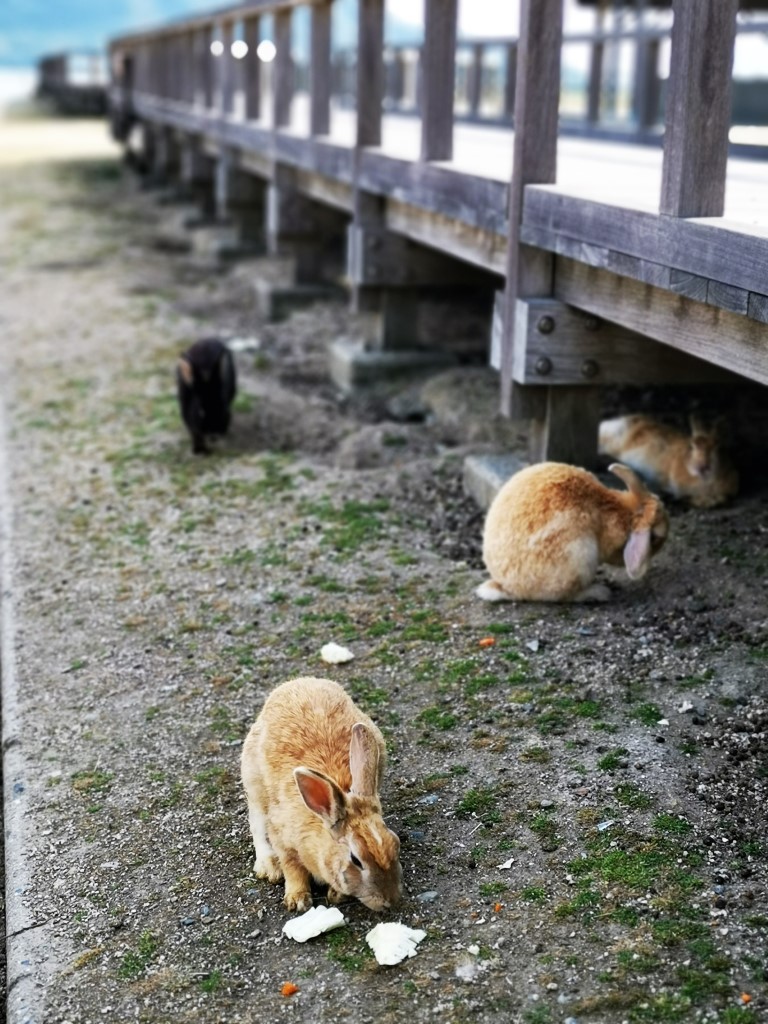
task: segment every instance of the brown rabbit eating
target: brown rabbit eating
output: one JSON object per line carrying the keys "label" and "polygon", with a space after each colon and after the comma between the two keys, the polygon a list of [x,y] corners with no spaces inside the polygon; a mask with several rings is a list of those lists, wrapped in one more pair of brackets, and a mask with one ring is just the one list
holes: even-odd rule
{"label": "brown rabbit eating", "polygon": [[285,879],[285,907],[299,912],[312,907],[311,880],[328,884],[328,901],[337,903],[343,895],[356,897],[372,910],[381,911],[398,903],[402,893],[402,871],[399,859],[399,838],[384,824],[378,791],[386,762],[386,748],[380,730],[353,702],[340,685],[325,678],[297,678],[281,684],[271,693],[245,741],[241,761],[242,778],[248,802],[249,822],[255,849],[254,874],[275,883]]}
{"label": "brown rabbit eating", "polygon": [[690,434],[648,415],[632,414],[602,421],[599,430],[599,449],[601,453],[620,459],[656,487],[676,498],[686,500],[694,507],[707,508],[723,504],[737,494],[739,486],[738,473],[721,446],[719,423],[708,427],[694,415],[690,417]]}
{"label": "brown rabbit eating", "polygon": [[484,528],[483,557],[491,578],[475,590],[477,595],[487,601],[506,600],[568,602],[609,600],[610,588],[594,581],[599,564],[624,565],[631,579],[644,575],[651,556],[660,549],[668,533],[668,516],[659,498],[649,492],[632,470],[620,464],[612,464],[609,470],[626,484],[628,491],[611,490],[584,469],[564,464],[546,462],[524,468],[509,479],[496,496],[489,509]]}

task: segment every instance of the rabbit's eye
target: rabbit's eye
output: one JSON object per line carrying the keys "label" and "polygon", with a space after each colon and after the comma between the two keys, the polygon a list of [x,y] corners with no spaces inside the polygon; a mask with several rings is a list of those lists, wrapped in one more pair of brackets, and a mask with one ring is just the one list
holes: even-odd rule
{"label": "rabbit's eye", "polygon": [[362,869],[362,863],[358,857],[354,853],[350,853],[350,857],[351,861],[357,868]]}

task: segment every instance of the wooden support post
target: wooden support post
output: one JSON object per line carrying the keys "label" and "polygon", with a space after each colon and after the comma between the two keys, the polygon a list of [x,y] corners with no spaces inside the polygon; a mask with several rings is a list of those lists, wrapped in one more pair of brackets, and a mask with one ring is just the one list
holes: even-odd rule
{"label": "wooden support post", "polygon": [[240,167],[237,151],[224,149],[218,158],[216,166],[215,195],[215,209],[217,219],[223,222],[235,222],[237,229],[239,242],[262,249],[266,248],[266,219],[267,183],[244,170]]}
{"label": "wooden support post", "polygon": [[311,136],[328,135],[330,130],[331,70],[331,0],[323,0],[311,7],[311,50],[310,73],[310,132]]}
{"label": "wooden support post", "polygon": [[261,23],[258,15],[244,20],[244,38],[248,48],[248,53],[244,60],[245,120],[259,120],[261,116],[261,76],[262,64],[257,54],[258,47],[260,42],[260,31]]}
{"label": "wooden support post", "polygon": [[273,179],[268,186],[266,200],[266,232],[267,250],[270,255],[290,257],[295,261],[295,283],[300,284],[314,284],[335,279],[343,271],[343,232],[340,216],[330,208],[315,202],[299,191],[296,181],[296,170],[283,164],[275,166]]}
{"label": "wooden support post", "polygon": [[557,133],[563,12],[561,0],[522,0],[515,110],[514,159],[509,205],[509,237],[506,288],[495,323],[500,334],[500,355],[502,386],[502,412],[513,417],[526,417],[532,419],[530,456],[533,461],[549,459],[591,464],[596,456],[599,409],[599,390],[591,387],[532,388],[516,385],[513,378],[515,355],[515,321],[518,298],[549,297],[552,291],[554,261],[551,254],[521,245],[520,234],[524,187],[530,183],[551,184],[556,180]]}
{"label": "wooden support post", "polygon": [[723,215],[730,120],[730,103],[736,20],[739,0],[673,0],[674,16],[664,150],[660,213],[678,217],[717,217]]}
{"label": "wooden support post", "polygon": [[453,129],[456,43],[458,0],[426,0],[425,15],[425,39],[422,60],[422,96],[421,159],[425,161],[447,161],[453,158]]}
{"label": "wooden support post", "polygon": [[278,128],[284,127],[290,124],[291,110],[294,88],[294,71],[291,50],[292,9],[277,10],[274,15],[274,24],[276,55],[273,65],[273,127]]}

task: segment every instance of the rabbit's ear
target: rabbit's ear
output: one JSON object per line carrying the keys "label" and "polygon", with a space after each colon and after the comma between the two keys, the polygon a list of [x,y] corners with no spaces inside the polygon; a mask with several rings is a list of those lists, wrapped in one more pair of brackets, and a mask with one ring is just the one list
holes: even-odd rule
{"label": "rabbit's ear", "polygon": [[643,499],[647,497],[649,492],[641,480],[635,472],[627,466],[620,463],[613,463],[608,468],[611,473],[623,481],[630,492],[638,498]]}
{"label": "rabbit's ear", "polygon": [[332,828],[344,817],[345,809],[345,800],[344,795],[340,789],[331,779],[319,772],[303,767],[296,767],[293,773],[299,791],[307,807],[323,819],[328,826]]}
{"label": "rabbit's ear", "polygon": [[377,791],[379,750],[374,736],[369,728],[361,721],[353,725],[350,743],[350,768],[352,780],[352,787],[351,792],[360,796],[374,796]]}
{"label": "rabbit's ear", "polygon": [[642,577],[645,573],[648,567],[651,551],[651,532],[648,528],[632,531],[623,550],[623,556],[626,569],[630,578],[635,579]]}
{"label": "rabbit's ear", "polygon": [[186,385],[191,387],[194,382],[194,374],[192,365],[189,360],[182,357],[178,361],[178,369],[181,379]]}

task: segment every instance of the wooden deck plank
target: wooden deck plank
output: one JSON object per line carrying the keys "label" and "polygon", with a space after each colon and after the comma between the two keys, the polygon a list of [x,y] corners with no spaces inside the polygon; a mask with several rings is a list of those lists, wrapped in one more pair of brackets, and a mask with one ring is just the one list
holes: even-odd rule
{"label": "wooden deck plank", "polygon": [[686,220],[650,214],[565,195],[560,189],[531,186],[526,191],[523,222],[526,226],[555,235],[565,235],[629,255],[750,291],[765,292],[768,264],[768,229],[709,218]]}

